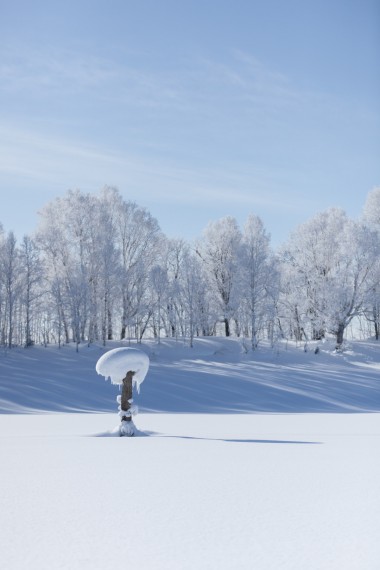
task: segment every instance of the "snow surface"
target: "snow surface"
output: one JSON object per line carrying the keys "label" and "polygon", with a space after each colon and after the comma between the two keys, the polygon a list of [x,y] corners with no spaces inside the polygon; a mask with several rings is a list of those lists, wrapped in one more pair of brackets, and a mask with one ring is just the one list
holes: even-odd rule
{"label": "snow surface", "polygon": [[110,379],[113,384],[122,384],[125,377],[128,371],[134,371],[133,382],[139,392],[141,383],[144,381],[149,368],[149,357],[142,351],[136,348],[124,347],[119,347],[108,351],[100,357],[96,364],[96,370],[98,374]]}
{"label": "snow surface", "polygon": [[7,351],[0,354],[0,451],[1,455],[0,486],[1,567],[10,570],[48,568],[74,570],[126,567],[141,570],[252,570],[378,570],[380,566],[380,453],[380,346],[374,342],[354,343],[346,355],[335,355],[323,347],[318,355],[291,345],[246,354],[239,343],[230,339],[198,339],[193,350],[174,341],[144,344],[139,348],[151,357],[150,379],[138,400],[145,412],[138,415],[139,438],[114,437],[113,428],[119,422],[111,388],[97,378],[94,365],[104,351],[100,346],[82,347],[78,355],[72,347]]}

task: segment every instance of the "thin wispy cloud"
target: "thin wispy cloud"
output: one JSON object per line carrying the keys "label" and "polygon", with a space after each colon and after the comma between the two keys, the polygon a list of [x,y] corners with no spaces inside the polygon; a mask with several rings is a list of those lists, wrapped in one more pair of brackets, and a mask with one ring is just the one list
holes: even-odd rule
{"label": "thin wispy cloud", "polygon": [[283,105],[294,105],[304,98],[305,94],[302,90],[292,83],[290,78],[284,74],[270,68],[253,55],[237,50],[232,50],[228,61],[221,61],[209,59],[203,59],[200,63],[200,68],[204,66],[204,79],[206,83],[225,88],[229,86],[229,94],[235,94],[236,97],[261,101],[266,107],[274,103],[275,98]]}
{"label": "thin wispy cloud", "polygon": [[0,92],[19,92],[24,90],[47,97],[53,93],[68,94],[75,94],[88,91],[92,98],[108,98],[113,101],[122,100],[126,103],[138,105],[171,105],[181,107],[186,110],[189,106],[219,104],[225,99],[231,99],[259,102],[266,107],[273,104],[282,105],[298,103],[305,98],[305,93],[297,89],[286,75],[270,68],[251,54],[236,50],[232,51],[228,62],[196,57],[190,55],[182,61],[182,65],[170,70],[158,67],[152,70],[147,63],[134,64],[134,58],[107,58],[67,49],[38,50],[23,46],[9,46],[2,49],[0,68]]}
{"label": "thin wispy cloud", "polygon": [[[175,65],[167,65],[164,60],[154,61],[152,53],[117,54],[111,51],[101,53],[58,47],[51,49],[30,49],[20,43],[3,50],[0,67],[0,177],[21,187],[78,187],[85,191],[96,190],[105,184],[116,185],[149,204],[158,203],[212,207],[216,204],[231,209],[292,211],[319,207],[316,192],[342,163],[337,144],[334,148],[334,159],[331,151],[334,136],[337,142],[347,123],[348,112],[333,95],[302,88],[293,77],[256,57],[253,53],[231,48],[219,56],[187,52],[177,57]],[[350,121],[355,121],[355,109],[350,107]],[[304,191],[312,185],[313,192]]]}
{"label": "thin wispy cloud", "polygon": [[234,169],[227,165],[225,169],[215,169],[211,167],[193,168],[182,166],[172,161],[146,157],[90,145],[67,139],[61,139],[28,131],[0,127],[0,176],[11,176],[27,182],[33,187],[40,183],[44,184],[49,183],[54,187],[62,184],[66,187],[79,187],[85,191],[94,191],[106,183],[130,190],[142,199],[170,204],[211,205],[216,202],[227,206],[244,206],[251,209],[260,207],[285,208],[294,208],[294,204],[290,201],[283,205],[280,193],[273,191],[274,178],[281,176],[281,172],[274,173],[264,168],[243,168],[237,164]]}
{"label": "thin wispy cloud", "polygon": [[20,93],[27,90],[31,96],[36,95],[48,98],[54,95],[62,97],[88,94],[92,99],[151,107],[159,105],[178,104],[183,98],[178,91],[176,77],[165,72],[153,71],[125,62],[121,63],[115,59],[102,57],[66,49],[40,50],[20,46],[3,49],[0,67],[0,93]]}

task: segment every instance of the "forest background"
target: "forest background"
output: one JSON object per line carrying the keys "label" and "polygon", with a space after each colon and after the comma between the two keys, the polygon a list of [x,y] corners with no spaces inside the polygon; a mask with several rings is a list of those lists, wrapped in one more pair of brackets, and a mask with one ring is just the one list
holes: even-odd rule
{"label": "forest background", "polygon": [[347,329],[354,321],[356,330],[363,337],[380,336],[380,187],[370,191],[358,220],[351,220],[342,209],[332,208],[319,213],[295,229],[285,244],[273,251],[268,232],[259,216],[250,213],[244,226],[240,228],[235,218],[228,216],[209,223],[198,240],[190,241],[166,237],[149,211],[134,202],[124,200],[116,188],[106,187],[97,194],[71,190],[47,204],[40,213],[39,225],[32,236],[26,235],[18,242],[14,232],[0,232],[0,343],[5,347],[55,343],[88,343],[133,338],[140,341],[145,337],[186,337],[192,347],[194,337],[220,335],[241,337],[249,348],[256,349],[261,340],[269,339],[272,344],[283,338],[306,342],[335,336],[337,349],[341,349]]}

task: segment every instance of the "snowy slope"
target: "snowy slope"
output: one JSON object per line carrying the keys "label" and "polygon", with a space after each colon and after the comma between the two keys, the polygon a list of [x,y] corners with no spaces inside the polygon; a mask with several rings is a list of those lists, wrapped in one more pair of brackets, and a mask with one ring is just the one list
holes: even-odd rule
{"label": "snowy slope", "polygon": [[252,570],[378,570],[380,566],[380,493],[380,419],[379,412],[379,347],[374,343],[357,343],[344,355],[334,355],[327,351],[303,353],[303,347],[281,346],[273,352],[268,346],[252,355],[245,354],[238,342],[223,339],[199,340],[194,351],[174,341],[144,344],[142,348],[150,355],[151,367],[136,402],[146,410],[138,415],[135,423],[145,436],[133,438],[108,437],[117,420],[116,388],[95,373],[95,364],[103,351],[102,347],[82,347],[78,355],[71,347],[9,351],[0,355],[0,388],[3,413],[0,417],[0,451],[1,455],[0,486],[1,567],[9,570],[30,569],[101,570],[124,567],[140,570]]}
{"label": "snowy slope", "polygon": [[[152,412],[220,413],[265,412],[351,412],[380,411],[380,345],[369,342],[355,342],[355,348],[342,355],[333,354],[330,346],[321,345],[320,353],[316,355],[312,349],[305,353],[303,347],[281,344],[274,350],[264,347],[253,353],[246,353],[239,342],[231,339],[198,339],[193,350],[179,341],[167,340],[158,345],[152,341],[137,346],[149,355],[150,365],[148,377],[137,399],[141,410]],[[96,362],[105,351],[120,345],[120,343],[110,343],[105,350],[102,346],[82,346],[77,354],[72,346],[23,349],[14,349],[0,354],[0,412],[12,413],[43,411],[114,411],[118,388],[104,381],[95,371]]]}

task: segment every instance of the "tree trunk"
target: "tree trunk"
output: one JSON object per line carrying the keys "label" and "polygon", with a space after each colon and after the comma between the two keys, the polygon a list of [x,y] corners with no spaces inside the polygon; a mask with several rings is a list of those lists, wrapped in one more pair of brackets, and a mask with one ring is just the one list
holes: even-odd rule
{"label": "tree trunk", "polygon": [[30,289],[28,285],[26,296],[26,313],[25,334],[25,347],[28,347],[32,346],[33,342],[31,336],[31,326],[30,305],[31,305],[30,298]]}
{"label": "tree trunk", "polygon": [[230,330],[229,321],[227,317],[226,316],[224,320],[225,328],[225,336],[228,337],[230,336]]}
{"label": "tree trunk", "polygon": [[113,335],[112,318],[112,314],[110,309],[108,306],[107,318],[108,316],[108,325],[107,336],[107,340],[113,340]]}
{"label": "tree trunk", "polygon": [[62,321],[64,329],[65,337],[65,343],[68,344],[70,343],[70,339],[68,326],[66,318],[64,313],[62,309],[61,313]]}
{"label": "tree trunk", "polygon": [[343,323],[339,323],[338,328],[337,335],[336,350],[340,350],[342,346],[343,342],[343,338],[345,329],[345,327]]}

